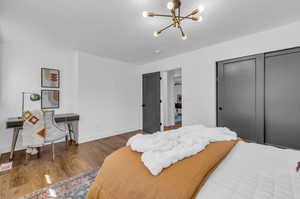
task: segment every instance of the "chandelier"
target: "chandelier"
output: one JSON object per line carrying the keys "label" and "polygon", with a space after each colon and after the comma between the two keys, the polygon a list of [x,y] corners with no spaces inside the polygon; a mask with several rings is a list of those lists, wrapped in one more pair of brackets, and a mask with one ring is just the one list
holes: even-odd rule
{"label": "chandelier", "polygon": [[204,10],[204,8],[202,7],[197,8],[199,9],[194,9],[190,14],[183,16],[181,16],[181,1],[179,0],[173,0],[167,3],[167,7],[170,11],[171,13],[170,15],[162,14],[158,14],[151,12],[144,11],[143,14],[144,17],[162,17],[171,18],[172,22],[171,24],[165,27],[160,30],[153,33],[154,36],[157,37],[164,31],[170,28],[176,28],[180,31],[181,37],[184,40],[188,39],[187,38],[187,36],[183,29],[182,25],[182,21],[186,20],[190,20],[198,22],[200,22],[203,20],[202,16],[196,17],[195,15],[199,13],[201,14]]}

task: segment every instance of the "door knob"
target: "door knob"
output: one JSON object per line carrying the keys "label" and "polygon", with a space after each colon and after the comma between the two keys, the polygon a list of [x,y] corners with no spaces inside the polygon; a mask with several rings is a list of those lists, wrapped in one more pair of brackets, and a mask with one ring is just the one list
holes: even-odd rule
{"label": "door knob", "polygon": [[221,111],[224,109],[221,107],[217,108]]}
{"label": "door knob", "polygon": [[146,105],[144,104],[142,104],[142,107],[146,107]]}

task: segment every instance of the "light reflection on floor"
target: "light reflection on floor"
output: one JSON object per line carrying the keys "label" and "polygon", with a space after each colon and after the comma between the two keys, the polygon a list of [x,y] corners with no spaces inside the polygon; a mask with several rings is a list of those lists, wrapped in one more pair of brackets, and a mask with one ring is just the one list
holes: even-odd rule
{"label": "light reflection on floor", "polygon": [[52,184],[52,181],[50,176],[46,174],[45,176],[44,174],[47,184]]}
{"label": "light reflection on floor", "polygon": [[49,197],[54,198],[58,197],[57,196],[56,191],[55,190],[50,188],[48,191]]}

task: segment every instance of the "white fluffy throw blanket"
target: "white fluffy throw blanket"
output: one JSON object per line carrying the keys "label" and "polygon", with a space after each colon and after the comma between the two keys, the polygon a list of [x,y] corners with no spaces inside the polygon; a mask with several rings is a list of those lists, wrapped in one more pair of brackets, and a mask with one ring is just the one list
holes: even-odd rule
{"label": "white fluffy throw blanket", "polygon": [[147,168],[148,168],[152,175],[157,175],[161,172],[163,168],[166,168],[180,160],[185,158],[196,154],[204,149],[210,142],[223,141],[235,140],[237,137],[236,133],[231,131],[227,128],[209,128],[202,125],[195,125],[180,128],[175,130],[163,132],[158,132],[153,134],[147,135],[138,134],[132,137],[128,140],[127,144],[133,151],[142,152],[141,160]]}

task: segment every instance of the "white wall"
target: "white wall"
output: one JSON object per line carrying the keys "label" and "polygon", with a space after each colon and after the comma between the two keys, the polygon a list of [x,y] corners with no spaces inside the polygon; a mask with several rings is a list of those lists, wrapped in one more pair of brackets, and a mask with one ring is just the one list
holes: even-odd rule
{"label": "white wall", "polygon": [[212,126],[216,125],[216,113],[215,109],[216,101],[216,87],[215,83],[216,77],[216,61],[244,56],[254,54],[300,46],[300,38],[299,34],[300,30],[300,23],[294,23],[285,26],[233,40],[221,43],[191,52],[172,57],[152,63],[144,65],[139,68],[141,74],[156,71],[163,71],[181,67],[182,71],[183,112],[183,125],[201,123]]}
{"label": "white wall", "polygon": [[[8,117],[12,117],[21,116],[21,94],[23,91],[40,93],[41,87],[41,72],[40,68],[45,67],[56,68],[60,70],[61,78],[60,109],[55,110],[58,112],[74,112],[74,97],[75,91],[73,85],[74,72],[73,67],[74,51],[49,46],[38,46],[34,43],[13,43],[9,42],[0,44],[0,151],[8,151],[10,148],[12,137],[12,129],[7,130],[5,122]],[[25,108],[31,109],[36,108],[40,109],[40,102],[36,103],[27,103]],[[17,148],[22,148],[20,144],[20,138],[18,143]]]}
{"label": "white wall", "polygon": [[[8,117],[15,117],[21,115],[21,92],[26,91],[40,93],[41,88],[40,85],[41,67],[56,68],[60,70],[61,79],[60,98],[60,108],[54,110],[58,113],[68,113],[76,112],[80,114],[79,131],[79,143],[140,129],[140,119],[139,115],[140,103],[140,95],[139,77],[135,66],[112,60],[106,59],[69,49],[65,49],[51,45],[42,45],[38,46],[34,44],[20,42],[10,43],[0,43],[0,153],[9,152],[12,138],[12,129],[6,129],[6,121]],[[40,109],[40,102],[32,103],[28,102],[26,108],[30,110],[35,108]],[[22,149],[21,140],[21,135],[19,137],[16,149]]]}
{"label": "white wall", "polygon": [[82,142],[141,128],[142,111],[141,106],[141,74],[149,72],[162,71],[178,68],[182,68],[183,117],[183,124],[201,123],[213,126],[216,122],[215,105],[216,98],[215,77],[215,65],[216,61],[269,51],[300,46],[300,22],[230,41],[225,42],[141,66],[136,74],[134,66],[128,64],[83,53],[52,46],[36,46],[38,42],[26,43],[0,43],[0,152],[9,150],[11,140],[11,130],[5,129],[5,121],[7,117],[12,117],[20,114],[21,104],[21,91],[40,92],[40,67],[56,67],[61,70],[61,108],[56,112],[77,112],[81,114],[80,129],[80,141]]}
{"label": "white wall", "polygon": [[114,60],[106,59],[80,52],[78,54],[78,79],[78,111],[81,117],[80,124],[80,142],[92,140],[140,129],[140,121],[139,112],[141,108],[140,95],[140,78],[134,65],[132,65]]}

